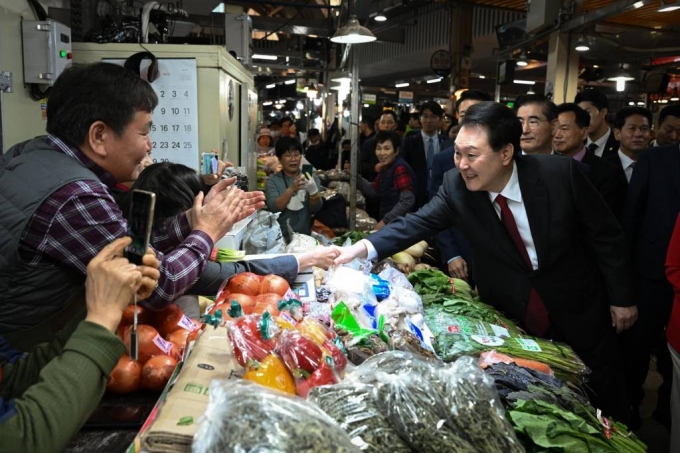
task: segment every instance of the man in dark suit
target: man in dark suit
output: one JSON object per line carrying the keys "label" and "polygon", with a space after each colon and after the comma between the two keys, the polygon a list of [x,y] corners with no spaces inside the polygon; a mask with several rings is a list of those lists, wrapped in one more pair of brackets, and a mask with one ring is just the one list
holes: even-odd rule
{"label": "man in dark suit", "polygon": [[402,156],[414,171],[416,178],[416,207],[424,206],[428,199],[428,189],[435,155],[444,149],[442,145],[448,139],[439,133],[440,122],[444,111],[438,103],[433,101],[426,101],[419,109],[422,128],[419,134],[412,134],[403,140],[401,152]]}
{"label": "man in dark suit", "polygon": [[[450,276],[466,280],[472,283],[472,250],[467,240],[454,228],[449,228],[436,235],[436,240],[442,260]],[[454,149],[452,145],[435,156],[429,190],[431,198],[435,196],[443,182],[444,174],[455,167],[454,162]],[[492,100],[491,96],[485,92],[477,90],[467,90],[456,100],[456,114],[459,122],[464,118],[468,108],[478,103]]]}
{"label": "man in dark suit", "polygon": [[615,215],[620,218],[625,198],[626,185],[620,177],[617,167],[613,163],[596,156],[593,152],[587,151],[584,145],[584,141],[587,136],[590,119],[590,115],[574,103],[567,103],[557,106],[557,121],[553,143],[554,148],[556,153],[572,158],[585,165],[583,170]]}
{"label": "man in dark suit", "polygon": [[653,118],[651,113],[647,108],[630,106],[623,108],[616,112],[614,133],[619,143],[619,149],[614,153],[605,155],[604,158],[616,164],[619,176],[625,178],[626,184],[630,182],[637,161],[642,152],[648,148],[651,136],[651,126]]}
{"label": "man in dark suit", "polygon": [[590,127],[586,144],[587,149],[599,157],[606,157],[610,155],[616,154],[619,148],[619,144],[613,132],[609,127],[606,120],[609,110],[608,97],[601,92],[596,90],[584,90],[576,95],[574,102],[587,112],[591,117]]}
{"label": "man in dark suit", "polygon": [[[630,392],[635,395],[634,404],[639,403],[642,398],[642,386],[646,378],[649,366],[650,354],[660,338],[669,319],[674,294],[665,274],[666,253],[680,208],[680,147],[676,144],[666,146],[649,148],[642,153],[637,161],[628,189],[622,222],[633,252],[633,262],[636,275],[639,324],[628,332],[625,339],[630,349],[627,374]],[[657,366],[665,381],[660,389],[656,416],[662,423],[668,423],[669,415],[670,386],[673,371],[663,366],[670,361],[667,348],[657,348]]]}
{"label": "man in dark suit", "polygon": [[519,156],[521,127],[513,112],[501,104],[485,102],[471,107],[463,120],[456,141],[456,168],[445,175],[443,185],[435,198],[417,212],[396,220],[365,240],[341,249],[336,263],[345,263],[357,257],[381,258],[453,225],[468,239],[474,251],[475,263],[474,273],[481,299],[503,311],[511,318],[522,320],[521,324],[530,333],[568,343],[592,370],[589,386],[595,405],[616,418],[627,422],[630,412],[621,377],[616,334],[632,327],[637,315],[631,283],[632,271],[628,256],[620,251],[626,247],[623,230],[593,186],[578,168],[574,160],[543,156]]}

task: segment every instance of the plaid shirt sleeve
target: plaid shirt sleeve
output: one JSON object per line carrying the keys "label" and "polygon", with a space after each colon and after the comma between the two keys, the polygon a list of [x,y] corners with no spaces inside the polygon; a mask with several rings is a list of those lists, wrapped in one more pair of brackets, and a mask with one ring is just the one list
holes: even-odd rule
{"label": "plaid shirt sleeve", "polygon": [[[85,275],[87,264],[105,246],[117,238],[126,236],[127,225],[118,206],[102,184],[95,181],[77,181],[67,184],[53,193],[35,212],[21,240],[21,255],[33,265],[58,262],[73,268]],[[198,280],[213,247],[212,241],[208,235],[200,231],[195,231],[173,250],[166,254],[156,252],[160,263],[160,278],[154,294],[142,303],[156,309],[161,309],[180,296]],[[185,217],[183,226],[182,219],[178,216],[175,229],[168,234],[167,241],[178,241],[189,227]]]}
{"label": "plaid shirt sleeve", "polygon": [[394,188],[400,191],[414,191],[413,182],[408,172],[405,167],[400,166],[395,169],[394,176]]}

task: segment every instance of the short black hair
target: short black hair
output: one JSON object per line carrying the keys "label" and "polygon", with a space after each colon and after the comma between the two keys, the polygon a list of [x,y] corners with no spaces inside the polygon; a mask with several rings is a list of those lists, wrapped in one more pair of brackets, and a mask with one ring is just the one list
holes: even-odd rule
{"label": "short black hair", "polygon": [[132,192],[136,189],[148,191],[155,193],[156,197],[154,209],[154,222],[172,217],[180,213],[192,208],[196,195],[204,189],[204,184],[196,171],[184,165],[170,162],[153,163],[145,168],[133,184],[130,191],[125,192],[117,201],[126,219],[128,215]]}
{"label": "short black hair", "polygon": [[342,147],[347,144],[351,145],[351,141],[352,140],[346,139],[341,142],[341,147]]}
{"label": "short black hair", "polygon": [[470,107],[467,111],[465,116],[460,123],[461,128],[468,126],[483,128],[487,132],[489,143],[494,152],[500,152],[505,145],[509,144],[513,145],[514,150],[513,157],[517,159],[521,152],[520,141],[522,133],[522,127],[514,112],[505,106],[495,102],[481,102]]}
{"label": "short black hair", "polygon": [[395,132],[391,131],[379,131],[375,136],[375,145],[389,141],[392,143],[394,149],[397,150],[399,149],[401,142],[400,138]]}
{"label": "short black hair", "polygon": [[386,115],[391,115],[393,118],[395,123],[398,123],[398,119],[396,113],[392,110],[386,110],[381,113],[381,116]]}
{"label": "short black hair", "polygon": [[590,90],[585,90],[578,93],[575,98],[574,103],[578,104],[582,102],[589,102],[595,106],[599,110],[605,109],[609,110],[609,104],[608,99],[606,95],[600,91],[592,89],[588,89]]}
{"label": "short black hair", "polygon": [[625,124],[626,119],[634,115],[639,115],[644,117],[648,119],[648,123],[651,128],[653,121],[653,116],[650,110],[643,107],[635,106],[628,106],[623,108],[622,108],[616,112],[614,124],[617,129],[621,130]]}
{"label": "short black hair", "polygon": [[130,123],[132,123],[137,112],[152,113],[158,103],[158,98],[151,85],[135,73],[121,66],[109,63],[96,63],[85,65],[75,65],[63,71],[56,81],[50,92],[47,108],[47,132],[74,146],[79,146],[85,143],[91,126],[95,121],[101,121],[108,125],[117,136],[122,136]]}
{"label": "short black hair", "polygon": [[278,119],[272,119],[269,124],[270,128],[272,126],[281,126],[281,121]]}
{"label": "short black hair", "polygon": [[676,105],[669,105],[663,108],[659,113],[658,120],[658,124],[661,125],[665,120],[667,116],[672,116],[680,118],[680,104]]}
{"label": "short black hair", "polygon": [[275,152],[276,156],[280,159],[283,154],[291,150],[298,151],[302,154],[302,146],[299,140],[291,137],[283,136],[278,138],[275,144]]}
{"label": "short black hair", "polygon": [[293,123],[294,125],[294,120],[292,118],[288,117],[282,117],[280,121],[281,125],[283,125],[283,123],[288,122],[292,125]]}
{"label": "short black hair", "polygon": [[426,101],[420,105],[419,110],[419,115],[423,115],[425,110],[429,110],[436,116],[441,117],[444,113],[444,111],[440,104],[434,101]]}
{"label": "short black hair", "polygon": [[548,121],[554,121],[557,117],[557,108],[554,102],[553,102],[543,94],[528,94],[519,96],[515,101],[514,109],[517,111],[523,106],[531,104],[536,104],[541,106],[542,113],[546,117]]}
{"label": "short black hair", "polygon": [[360,122],[366,125],[371,129],[373,129],[376,120],[371,116],[365,115],[366,116],[362,116],[362,118]]}
{"label": "short black hair", "polygon": [[312,136],[316,136],[320,135],[320,133],[319,129],[313,128],[309,130],[307,136],[308,134],[308,137]]}
{"label": "short black hair", "polygon": [[456,112],[458,112],[460,105],[463,101],[470,100],[474,100],[482,102],[493,101],[493,98],[486,92],[479,90],[465,90],[456,101]]}
{"label": "short black hair", "polygon": [[585,110],[580,107],[575,103],[563,103],[557,107],[557,114],[565,113],[570,112],[574,113],[575,117],[575,122],[577,126],[583,129],[590,126],[590,116]]}

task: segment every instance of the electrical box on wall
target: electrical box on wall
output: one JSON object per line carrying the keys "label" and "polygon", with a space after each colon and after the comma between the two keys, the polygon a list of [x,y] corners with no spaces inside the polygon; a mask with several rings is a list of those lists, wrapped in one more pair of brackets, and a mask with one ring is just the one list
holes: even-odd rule
{"label": "electrical box on wall", "polygon": [[526,33],[531,34],[536,33],[542,30],[550,27],[556,24],[559,15],[562,2],[551,0],[529,0],[527,3],[526,28]]}
{"label": "electrical box on wall", "polygon": [[236,57],[244,66],[249,67],[252,62],[252,20],[249,15],[243,13],[241,14],[225,14],[225,47],[228,52],[234,52]]}
{"label": "electrical box on wall", "polygon": [[72,45],[70,28],[56,21],[49,19],[45,21],[22,21],[23,58],[24,68],[24,83],[53,85],[60,74],[72,63]]}

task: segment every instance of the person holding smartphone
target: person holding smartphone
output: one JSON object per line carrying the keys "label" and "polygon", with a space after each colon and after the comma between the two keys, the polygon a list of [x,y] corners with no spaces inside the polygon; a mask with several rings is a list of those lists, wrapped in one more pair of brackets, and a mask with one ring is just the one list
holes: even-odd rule
{"label": "person holding smartphone", "polygon": [[95,409],[103,395],[108,377],[127,347],[115,333],[125,308],[132,300],[134,293],[140,290],[144,278],[157,282],[159,262],[151,251],[144,256],[140,266],[132,265],[123,256],[124,248],[132,242],[126,237],[115,240],[105,247],[88,264],[86,286],[86,311],[82,311],[51,342],[37,345],[27,355],[15,350],[0,335],[0,452],[61,452]]}
{"label": "person holding smartphone", "polygon": [[312,214],[319,211],[323,205],[319,192],[320,182],[316,176],[302,171],[302,144],[296,139],[282,136],[276,143],[275,152],[282,166],[282,170],[267,179],[265,190],[266,202],[268,209],[273,212],[280,212],[278,219],[286,243],[291,241],[291,231],[307,235],[311,234],[312,222]]}

